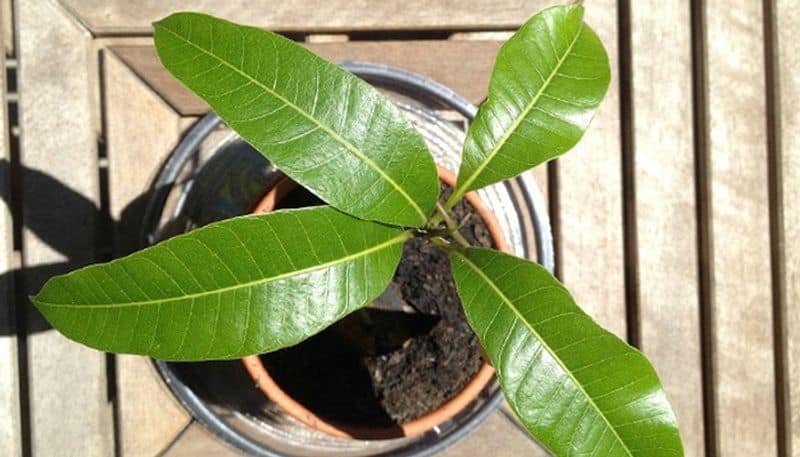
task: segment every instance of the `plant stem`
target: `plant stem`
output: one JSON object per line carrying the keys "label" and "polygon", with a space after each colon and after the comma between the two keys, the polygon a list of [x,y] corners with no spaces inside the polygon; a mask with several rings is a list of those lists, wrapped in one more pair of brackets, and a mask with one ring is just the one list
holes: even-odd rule
{"label": "plant stem", "polygon": [[463,197],[463,193],[459,195],[456,193],[457,189],[454,189],[454,191],[446,201],[443,208],[441,204],[437,203],[437,213],[433,215],[429,222],[428,227],[435,227],[444,220],[446,215],[447,215],[447,211],[451,210],[459,200]]}
{"label": "plant stem", "polygon": [[460,191],[457,187],[450,196],[445,202],[444,207],[448,210],[452,209],[463,196],[466,192]]}
{"label": "plant stem", "polygon": [[[444,208],[441,204],[437,203],[436,207],[438,212],[437,216],[439,216],[445,223],[448,229],[449,233],[456,242],[463,247],[471,247],[470,243],[466,240],[460,232],[458,226],[449,214],[448,210]],[[432,223],[437,218],[436,216],[432,219]]]}
{"label": "plant stem", "polygon": [[443,238],[439,236],[436,236],[429,239],[436,246],[446,251],[452,250],[452,246]]}

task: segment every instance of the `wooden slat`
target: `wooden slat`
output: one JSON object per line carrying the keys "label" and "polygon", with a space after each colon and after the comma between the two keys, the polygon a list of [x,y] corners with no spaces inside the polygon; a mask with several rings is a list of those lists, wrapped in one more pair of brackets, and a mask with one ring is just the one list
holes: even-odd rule
{"label": "wooden slat", "polygon": [[[156,170],[181,137],[181,118],[122,62],[112,52],[104,52],[103,67],[106,128],[105,134],[108,158],[109,196],[109,211],[115,223],[115,256],[126,254],[136,247],[146,197],[145,192]],[[190,416],[178,403],[160,379],[148,357],[117,355],[117,397],[119,428],[119,448],[121,456],[153,456],[165,449],[190,420]]]}
{"label": "wooden slat", "polygon": [[184,10],[207,12],[233,21],[252,24],[274,30],[287,31],[397,30],[451,29],[497,29],[518,27],[528,17],[541,9],[552,5],[553,1],[539,0],[473,0],[466,6],[462,1],[452,0],[429,1],[423,0],[297,0],[262,2],[239,0],[174,0],[167,2],[156,0],[140,1],[133,8],[127,0],[61,0],[95,35],[152,34],[151,23],[173,12]]}
{"label": "wooden slat", "polygon": [[[35,292],[46,277],[94,260],[94,225],[99,198],[96,137],[88,70],[94,55],[89,52],[90,35],[54,2],[47,0],[16,2],[18,23],[20,71],[19,76],[20,93],[21,161],[24,167],[23,186],[23,262],[28,292]],[[112,411],[107,391],[105,355],[68,340],[43,324],[41,317],[31,308],[28,318],[28,358],[32,455],[60,455],[107,456],[114,453]]]}
{"label": "wooden slat", "polygon": [[631,101],[633,105],[636,209],[638,250],[640,337],[640,347],[655,365],[678,417],[686,456],[704,456],[703,394],[700,337],[694,153],[690,8],[688,0],[666,3],[654,0],[631,1],[632,88]]}
{"label": "wooden slat", "polygon": [[0,24],[2,31],[0,35],[2,38],[3,45],[6,55],[14,55],[14,41],[13,18],[13,5],[12,7],[13,0],[0,0],[0,20],[2,20],[2,24]]}
{"label": "wooden slat", "polygon": [[461,440],[445,451],[441,453],[441,457],[466,457],[499,455],[497,456],[506,456],[545,457],[551,455],[532,439],[521,423],[517,420],[508,404],[504,402],[500,409],[488,417],[484,423],[478,429]]}
{"label": "wooden slat", "polygon": [[392,65],[410,71],[419,73],[445,85],[474,104],[480,103],[485,97],[489,79],[496,54],[503,41],[496,40],[476,40],[472,41],[460,40],[417,40],[413,41],[361,41],[351,42],[345,47],[332,43],[309,43],[308,47],[314,52],[331,61],[356,60]]}
{"label": "wooden slat", "polygon": [[562,278],[575,296],[578,303],[603,325],[622,338],[626,337],[626,325],[621,190],[621,146],[620,135],[617,42],[617,2],[610,0],[597,0],[588,5],[585,19],[601,38],[609,55],[613,77],[607,95],[589,129],[577,147],[558,161],[559,179],[560,233],[556,234],[561,244]]}
{"label": "wooden slat", "polygon": [[213,435],[197,422],[194,422],[188,427],[162,455],[164,457],[241,457],[242,453],[228,445],[224,443]]}
{"label": "wooden slat", "polygon": [[170,393],[162,381],[148,358],[128,355],[117,355],[117,362],[119,433],[118,440],[121,457],[155,456],[160,454],[191,421],[190,416]]}
{"label": "wooden slat", "polygon": [[800,135],[800,78],[800,55],[796,42],[796,35],[800,27],[800,11],[795,0],[776,0],[774,13],[778,80],[777,100],[780,111],[777,119],[778,137],[777,152],[780,168],[778,172],[781,177],[777,183],[782,198],[778,199],[781,223],[778,248],[783,251],[779,257],[781,264],[782,299],[785,324],[784,344],[786,344],[786,395],[784,408],[788,413],[788,456],[800,457],[800,378]]}
{"label": "wooden slat", "polygon": [[[0,455],[14,457],[21,455],[19,384],[19,376],[17,358],[17,334],[15,322],[15,310],[12,272],[14,268],[13,231],[11,208],[10,169],[10,155],[8,139],[6,103],[5,58],[0,52],[0,93],[0,243],[0,317],[0,380]],[[8,25],[4,15],[8,13],[0,9],[0,36],[6,30]]]}
{"label": "wooden slat", "polygon": [[[367,41],[349,42],[345,47],[340,43],[305,43],[309,48],[330,61],[358,60],[392,65],[423,74],[449,87],[474,103],[479,103],[485,96],[491,69],[501,41],[420,41],[389,41],[373,42]],[[204,114],[209,110],[208,106],[168,73],[160,63],[153,47],[130,46],[117,48],[117,54],[179,113],[187,116]]]}
{"label": "wooden slat", "polygon": [[711,245],[710,253],[711,293],[717,441],[719,456],[777,456],[771,276],[768,202],[767,151],[764,43],[762,3],[749,0],[707,0],[705,13],[706,27],[708,136],[707,141],[709,170]]}

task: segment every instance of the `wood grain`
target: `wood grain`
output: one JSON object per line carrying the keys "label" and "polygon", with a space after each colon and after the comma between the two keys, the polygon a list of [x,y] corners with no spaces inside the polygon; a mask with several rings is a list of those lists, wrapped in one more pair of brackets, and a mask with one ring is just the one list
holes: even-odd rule
{"label": "wood grain", "polygon": [[[10,156],[6,104],[6,85],[5,70],[0,75],[0,243],[0,318],[0,381],[0,455],[12,457],[20,456],[22,452],[21,445],[18,358],[17,349],[17,332],[15,322],[16,309],[13,290],[13,271],[15,267],[13,240],[13,227],[11,210],[10,165]],[[7,11],[0,9],[0,36],[9,27],[6,20]],[[4,54],[0,53],[0,70],[5,68]]]}
{"label": "wood grain", "polygon": [[[48,276],[94,261],[95,240],[94,227],[99,200],[96,133],[88,71],[93,57],[89,51],[91,36],[53,2],[46,0],[16,2],[19,39],[20,126],[23,133],[21,140],[21,161],[24,168],[23,187],[23,263],[27,292],[34,293]],[[40,316],[29,306],[27,347],[28,356],[31,433],[30,439],[32,455],[55,455],[108,456],[114,453],[112,409],[108,397],[105,354],[70,341],[44,325]]]}
{"label": "wood grain", "polygon": [[[419,40],[415,41],[363,41],[343,43],[304,43],[314,52],[331,61],[357,60],[388,64],[423,74],[451,88],[473,103],[479,103],[485,96],[491,69],[501,41],[433,41]],[[153,47],[132,46],[116,48],[116,54],[159,94],[176,111],[182,115],[193,116],[205,114],[210,108],[167,72],[160,63]]]}
{"label": "wood grain", "polygon": [[612,80],[606,97],[585,136],[574,149],[558,160],[559,179],[560,223],[561,232],[555,235],[561,240],[562,278],[573,293],[578,303],[602,325],[624,339],[626,335],[626,323],[622,219],[621,156],[617,46],[617,2],[610,0],[597,0],[587,10],[585,20],[599,35],[609,55],[612,72]]}
{"label": "wood grain", "polygon": [[[176,113],[111,51],[104,51],[103,68],[104,104],[109,184],[109,209],[115,224],[114,250],[117,257],[135,250],[147,190],[156,170],[181,137],[181,117]],[[190,421],[190,416],[179,404],[160,379],[148,357],[117,355],[117,380],[119,431],[118,442],[121,456],[152,456],[160,453]]]}
{"label": "wood grain", "polygon": [[706,2],[708,134],[710,192],[711,254],[711,292],[713,320],[713,353],[718,451],[720,456],[777,456],[771,276],[768,201],[766,111],[764,71],[762,6],[760,2],[710,0]]}
{"label": "wood grain", "polygon": [[780,166],[778,183],[779,189],[779,221],[782,238],[778,244],[783,286],[776,291],[782,294],[783,311],[785,319],[784,340],[786,346],[786,395],[784,408],[788,413],[788,456],[800,457],[800,369],[800,138],[798,134],[800,130],[800,56],[796,43],[796,34],[800,27],[800,10],[794,0],[776,0],[774,13],[777,63],[778,105],[780,110],[777,119],[778,136],[777,153]]}
{"label": "wood grain", "polygon": [[233,21],[257,25],[271,30],[328,32],[351,30],[501,29],[516,28],[530,16],[541,9],[552,5],[553,1],[539,0],[471,0],[468,5],[456,0],[442,0],[433,2],[422,0],[385,0],[380,2],[365,0],[292,0],[277,2],[254,2],[242,0],[175,0],[168,2],[153,0],[139,1],[134,9],[126,0],[60,0],[94,35],[152,34],[151,23],[175,11],[188,10],[210,13]]}
{"label": "wood grain", "polygon": [[667,3],[652,0],[631,2],[632,87],[631,101],[634,107],[635,211],[637,227],[641,348],[654,364],[677,414],[686,456],[701,456],[705,454],[699,311],[697,233],[695,202],[694,138],[692,112],[692,75],[690,13],[689,0]]}

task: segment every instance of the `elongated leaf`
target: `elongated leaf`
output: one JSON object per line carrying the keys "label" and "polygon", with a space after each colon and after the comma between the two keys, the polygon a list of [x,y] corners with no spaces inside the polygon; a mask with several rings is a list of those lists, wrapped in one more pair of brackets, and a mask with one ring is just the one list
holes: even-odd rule
{"label": "elongated leaf", "polygon": [[599,326],[577,306],[567,290],[543,268],[531,262],[491,250],[470,248],[464,251],[453,251],[450,255],[454,277],[470,324],[477,334],[497,371],[501,386],[510,404],[531,434],[558,456],[624,456],[671,457],[683,455],[675,417],[654,370],[642,354]]}
{"label": "elongated leaf", "polygon": [[292,345],[312,335],[378,296],[390,282],[400,258],[402,245],[409,235],[399,229],[356,219],[326,206],[231,219],[210,225],[109,263],[92,266],[50,279],[32,300],[52,325],[67,337],[101,350],[148,355],[165,360],[196,360],[237,358],[249,354],[266,352]]}
{"label": "elongated leaf", "polygon": [[583,21],[583,7],[579,5],[551,7],[534,16],[504,44],[498,54],[492,75],[487,99],[480,108],[468,131],[455,195],[459,197],[466,192],[509,178],[561,154],[573,147],[582,136],[606,92],[610,79],[608,59],[602,44],[597,36]]}
{"label": "elongated leaf", "polygon": [[375,89],[355,76],[327,62],[290,40],[260,29],[235,24],[205,15],[193,13],[176,13],[155,24],[155,42],[161,61],[168,70],[208,103],[228,125],[271,160],[284,172],[338,209],[360,218],[407,226],[421,226],[433,210],[439,190],[435,166],[423,140],[393,104]]}

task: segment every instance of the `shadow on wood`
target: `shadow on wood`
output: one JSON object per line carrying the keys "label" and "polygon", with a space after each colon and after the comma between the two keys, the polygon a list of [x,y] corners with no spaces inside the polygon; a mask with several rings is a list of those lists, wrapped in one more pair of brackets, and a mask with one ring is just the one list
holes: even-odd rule
{"label": "shadow on wood", "polygon": [[[123,211],[119,221],[111,221],[106,212],[90,200],[53,177],[38,170],[22,167],[20,178],[27,188],[36,190],[36,202],[23,202],[23,230],[28,231],[64,258],[64,262],[52,263],[10,270],[3,274],[3,278],[16,285],[21,297],[36,293],[50,277],[66,273],[89,263],[85,259],[93,258],[97,261],[110,260],[111,255],[109,239],[112,225],[116,244],[122,252],[115,252],[115,256],[127,254],[138,248],[145,205],[153,191],[152,189],[133,200]],[[92,232],[99,234],[94,253],[86,253],[81,246],[72,242],[72,233],[64,230],[62,220],[76,217],[84,217],[82,221],[72,221]],[[27,318],[22,320],[25,329],[16,332],[28,334],[41,332],[52,328],[28,300],[18,300],[17,313]],[[0,335],[11,335],[15,333],[11,322],[0,322]],[[0,163],[0,175],[9,173],[9,161],[2,159]],[[47,205],[47,211],[27,211],[31,204]],[[23,303],[28,305],[26,310],[21,309]]]}

